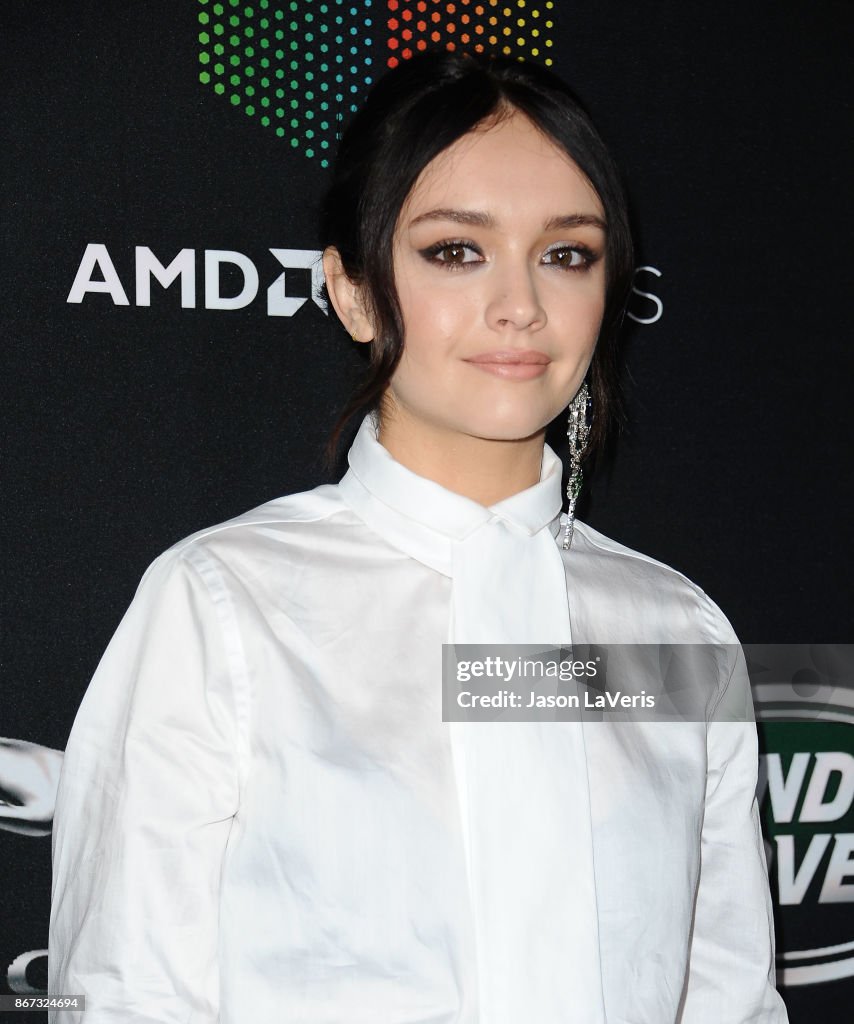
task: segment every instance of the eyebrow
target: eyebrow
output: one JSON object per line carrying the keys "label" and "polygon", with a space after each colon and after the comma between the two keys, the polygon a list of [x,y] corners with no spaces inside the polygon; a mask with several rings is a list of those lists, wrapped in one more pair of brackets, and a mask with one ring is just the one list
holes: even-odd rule
{"label": "eyebrow", "polygon": [[[447,208],[438,208],[420,215],[409,222],[411,227],[426,221],[443,220],[474,227],[493,228],[497,225],[491,214],[478,211]],[[592,226],[603,231],[607,230],[606,222],[596,214],[575,213],[552,217],[544,225],[545,231],[568,229],[580,226]]]}

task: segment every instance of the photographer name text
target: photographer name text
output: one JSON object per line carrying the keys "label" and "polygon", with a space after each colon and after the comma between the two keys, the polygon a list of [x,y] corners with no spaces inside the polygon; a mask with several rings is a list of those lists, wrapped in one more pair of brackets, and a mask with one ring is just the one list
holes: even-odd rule
{"label": "photographer name text", "polygon": [[462,708],[565,708],[609,710],[640,708],[655,709],[655,696],[649,695],[642,691],[638,694],[624,694],[620,691],[595,694],[586,691],[583,695],[569,694],[537,694],[532,691],[524,693],[503,689],[493,694],[475,694],[470,691],[461,691],[456,698],[457,705]]}

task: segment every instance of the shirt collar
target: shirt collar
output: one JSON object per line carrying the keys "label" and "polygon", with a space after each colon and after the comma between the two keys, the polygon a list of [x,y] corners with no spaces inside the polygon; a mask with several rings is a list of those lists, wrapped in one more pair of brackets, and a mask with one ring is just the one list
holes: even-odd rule
{"label": "shirt collar", "polygon": [[344,500],[365,522],[395,546],[447,575],[451,574],[450,544],[465,539],[483,525],[500,520],[516,535],[532,537],[545,528],[556,538],[560,530],[560,514],[562,506],[561,462],[548,446],[544,447],[540,479],[538,483],[490,507],[486,507],[413,472],[398,462],[379,442],[376,421],[372,415],[367,415],[361,425],[348,455],[349,469],[339,485]]}

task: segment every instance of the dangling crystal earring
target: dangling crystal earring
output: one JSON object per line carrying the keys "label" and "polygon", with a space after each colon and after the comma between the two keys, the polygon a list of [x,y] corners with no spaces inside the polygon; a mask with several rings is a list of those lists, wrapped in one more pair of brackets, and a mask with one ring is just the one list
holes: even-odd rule
{"label": "dangling crystal earring", "polygon": [[581,465],[590,429],[590,415],[591,399],[587,384],[585,381],[570,404],[567,433],[570,455],[570,474],[567,486],[568,510],[563,545],[564,550],[569,550],[573,537],[575,506],[582,486],[583,476]]}

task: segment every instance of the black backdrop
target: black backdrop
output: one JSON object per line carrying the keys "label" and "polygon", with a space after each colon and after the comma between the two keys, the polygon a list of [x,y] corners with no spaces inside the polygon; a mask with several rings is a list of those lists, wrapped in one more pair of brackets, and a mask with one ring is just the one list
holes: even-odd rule
{"label": "black backdrop", "polygon": [[[321,154],[284,119],[270,125],[210,82],[214,5],[201,0],[152,0],[139,4],[6,1],[2,11],[3,398],[5,424],[2,735],[61,751],[88,680],[147,563],[181,536],[276,496],[338,477],[321,465],[321,444],[362,366],[357,349],[311,299],[291,316],[267,315],[267,291],[284,269],[270,249],[316,250],[316,210],[326,179]],[[583,513],[595,527],[684,571],[720,603],[745,642],[842,642],[851,639],[851,360],[849,330],[851,4],[827,0],[710,4],[672,0],[642,4],[513,1],[512,8],[483,1],[500,28],[537,9],[545,54],[586,103],[625,171],[634,210],[639,266],[627,337],[628,423],[608,462],[599,466]],[[49,838],[0,830],[0,968],[47,947]],[[326,0],[345,37],[332,54],[358,39],[362,62],[330,116],[346,112],[390,54],[388,21],[416,2]],[[258,269],[258,296],[242,309],[205,309],[204,250],[240,252]],[[222,18],[238,17],[238,32],[266,17],[285,28],[285,62],[311,48],[305,14],[322,10],[313,0],[224,2]],[[135,252],[147,246],[165,267],[184,248],[195,255],[196,305],[183,309],[178,283],[166,289],[152,279],[150,306],[141,306],[135,284]],[[847,1020],[854,983],[851,975],[785,992],[793,1022]],[[88,245],[104,246],[129,302],[92,289],[67,302]],[[309,270],[285,270],[287,295],[310,296]],[[46,958],[34,954],[25,975],[30,989],[44,988]],[[428,2],[445,28],[467,5]],[[238,270],[223,269],[222,295],[235,295],[244,283]],[[285,105],[310,86],[284,75]],[[0,798],[15,811],[23,799],[0,779]],[[12,969],[0,990],[24,989]],[[532,38],[512,51],[530,57]]]}

